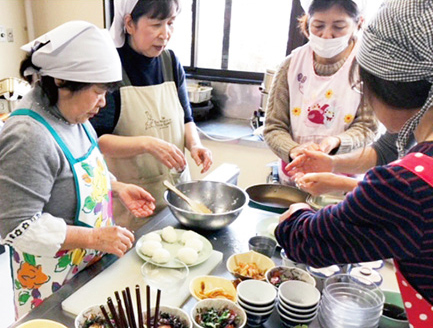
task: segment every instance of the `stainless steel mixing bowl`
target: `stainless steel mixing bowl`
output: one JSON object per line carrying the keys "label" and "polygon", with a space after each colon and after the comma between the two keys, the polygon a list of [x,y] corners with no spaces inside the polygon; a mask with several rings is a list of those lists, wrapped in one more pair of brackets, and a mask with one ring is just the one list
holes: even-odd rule
{"label": "stainless steel mixing bowl", "polygon": [[209,230],[217,230],[229,225],[236,219],[244,208],[248,204],[249,198],[247,194],[241,189],[234,185],[221,182],[207,181],[193,181],[177,184],[176,187],[186,195],[192,199],[201,202],[211,210],[213,214],[201,214],[192,211],[188,204],[173,192],[168,190],[165,191],[164,198],[171,211],[178,221],[185,226],[191,228]]}

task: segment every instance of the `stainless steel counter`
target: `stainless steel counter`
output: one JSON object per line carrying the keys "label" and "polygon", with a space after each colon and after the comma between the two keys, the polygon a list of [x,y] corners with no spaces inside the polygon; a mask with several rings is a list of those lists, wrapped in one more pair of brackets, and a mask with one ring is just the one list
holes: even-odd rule
{"label": "stainless steel counter", "polygon": [[[252,236],[256,234],[256,225],[262,219],[271,216],[275,216],[275,214],[247,207],[241,214],[236,221],[228,227],[218,231],[198,231],[203,235],[212,243],[214,249],[221,251],[224,255],[223,260],[212,273],[213,275],[222,276],[229,278],[234,278],[226,271],[226,261],[231,254],[248,251],[248,239]],[[64,286],[57,292],[48,298],[38,307],[33,310],[26,316],[10,327],[16,327],[22,323],[36,318],[43,319],[51,319],[60,322],[69,327],[74,327],[74,318],[62,311],[60,303],[118,259],[111,255],[106,255],[102,260],[80,273]],[[136,239],[148,232],[160,229],[168,225],[172,225],[176,228],[182,227],[167,208],[150,220],[139,230],[135,234]],[[274,328],[279,327],[278,316],[275,312],[264,326],[265,327]],[[183,307],[188,313],[196,301],[191,297],[186,302]],[[280,264],[281,260],[276,252],[274,259],[277,264]]]}

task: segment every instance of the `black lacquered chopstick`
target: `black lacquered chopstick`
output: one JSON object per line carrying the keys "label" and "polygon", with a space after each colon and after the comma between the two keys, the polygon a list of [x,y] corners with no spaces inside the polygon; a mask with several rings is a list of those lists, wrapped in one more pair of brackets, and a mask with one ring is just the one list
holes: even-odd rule
{"label": "black lacquered chopstick", "polygon": [[130,307],[128,303],[128,299],[125,290],[122,291],[122,296],[124,301],[126,313],[128,321],[128,327],[131,328],[132,328],[132,320],[130,311]]}
{"label": "black lacquered chopstick", "polygon": [[160,298],[161,294],[161,290],[159,289],[158,288],[157,293],[156,304],[154,318],[154,328],[157,328],[158,326],[159,314]]}
{"label": "black lacquered chopstick", "polygon": [[107,323],[109,328],[114,328],[109,317],[104,305],[100,305],[100,308]]}
{"label": "black lacquered chopstick", "polygon": [[148,285],[146,285],[146,313],[147,311],[146,320],[147,328],[150,328],[150,319],[151,315],[150,306],[150,286]]}
{"label": "black lacquered chopstick", "polygon": [[120,321],[115,308],[112,301],[111,297],[108,297],[107,302],[107,304],[109,308],[116,325],[116,327],[118,327],[122,328],[123,326]]}
{"label": "black lacquered chopstick", "polygon": [[134,312],[134,308],[133,306],[132,299],[129,287],[126,287],[126,294],[128,302],[128,311],[130,314],[130,328],[137,328]]}
{"label": "black lacquered chopstick", "polygon": [[125,314],[120,297],[120,296],[117,290],[114,292],[118,306],[119,314],[119,318],[121,322],[121,328],[128,328],[128,323]]}
{"label": "black lacquered chopstick", "polygon": [[144,328],[143,317],[141,302],[140,289],[139,285],[136,285],[135,289],[136,295],[137,308],[138,322],[138,328]]}

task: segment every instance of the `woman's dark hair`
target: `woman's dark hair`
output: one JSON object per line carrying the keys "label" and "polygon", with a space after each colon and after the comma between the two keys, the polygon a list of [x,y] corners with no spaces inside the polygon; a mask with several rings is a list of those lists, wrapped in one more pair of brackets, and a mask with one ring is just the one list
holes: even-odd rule
{"label": "woman's dark hair", "polygon": [[139,19],[143,16],[153,19],[157,19],[162,20],[166,19],[180,12],[180,5],[179,0],[139,0],[134,8],[131,13],[132,20],[137,23]]}
{"label": "woman's dark hair", "polygon": [[[56,105],[58,101],[58,89],[63,88],[67,89],[72,92],[77,92],[91,87],[91,86],[96,84],[109,91],[112,91],[116,89],[120,86],[120,82],[104,83],[90,83],[78,82],[62,80],[61,85],[56,85],[54,78],[50,76],[41,76],[39,82],[40,86],[47,97],[49,101],[50,106]],[[20,74],[25,80],[31,84],[33,84],[33,79],[32,75],[26,76],[24,74],[25,70],[31,67],[38,71],[40,68],[34,65],[31,60],[31,54],[28,54],[25,59],[21,62],[20,69]]]}
{"label": "woman's dark hair", "polygon": [[375,96],[386,104],[395,108],[404,110],[405,109],[415,109],[420,108],[425,104],[432,85],[431,83],[425,80],[421,80],[412,82],[401,82],[385,80],[378,77],[368,72],[360,66],[359,69],[360,77],[364,84],[365,89],[372,93]]}
{"label": "woman's dark hair", "polygon": [[298,27],[302,33],[307,37],[309,33],[308,28],[308,22],[309,16],[315,15],[314,13],[327,10],[336,5],[343,9],[347,14],[350,17],[356,22],[358,22],[360,15],[360,11],[356,3],[352,1],[344,0],[314,0],[309,8],[308,15],[306,14],[298,18]]}

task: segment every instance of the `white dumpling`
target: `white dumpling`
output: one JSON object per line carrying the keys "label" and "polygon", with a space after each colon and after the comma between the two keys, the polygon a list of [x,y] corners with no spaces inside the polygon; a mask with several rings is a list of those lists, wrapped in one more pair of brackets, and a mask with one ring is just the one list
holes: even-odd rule
{"label": "white dumpling", "polygon": [[151,232],[147,234],[143,237],[143,240],[147,241],[150,240],[161,242],[162,241],[161,237],[158,233],[152,232]]}
{"label": "white dumpling", "polygon": [[269,235],[274,236],[275,234],[275,230],[278,225],[278,223],[270,223],[267,228],[267,231]]}
{"label": "white dumpling", "polygon": [[162,248],[162,244],[158,241],[152,240],[144,240],[140,248],[141,253],[142,253],[147,256],[152,257],[155,251],[156,250]]}
{"label": "white dumpling", "polygon": [[198,238],[198,234],[191,230],[187,230],[189,231],[186,231],[182,234],[181,241],[184,245],[188,239]]}
{"label": "white dumpling", "polygon": [[163,240],[169,243],[175,243],[177,240],[177,234],[173,227],[172,226],[168,226],[164,228],[163,227],[161,235]]}
{"label": "white dumpling", "polygon": [[181,261],[188,265],[192,264],[196,262],[198,258],[198,253],[195,249],[188,247],[183,247],[179,249],[177,253],[177,258]]}
{"label": "white dumpling", "polygon": [[170,256],[171,256],[169,251],[163,248],[159,248],[155,250],[153,254],[152,259],[154,262],[162,264],[162,263],[166,263],[170,260]]}
{"label": "white dumpling", "polygon": [[203,248],[203,243],[200,239],[196,238],[191,238],[193,239],[188,239],[185,244],[185,247],[190,247],[194,249],[198,252],[200,252]]}

